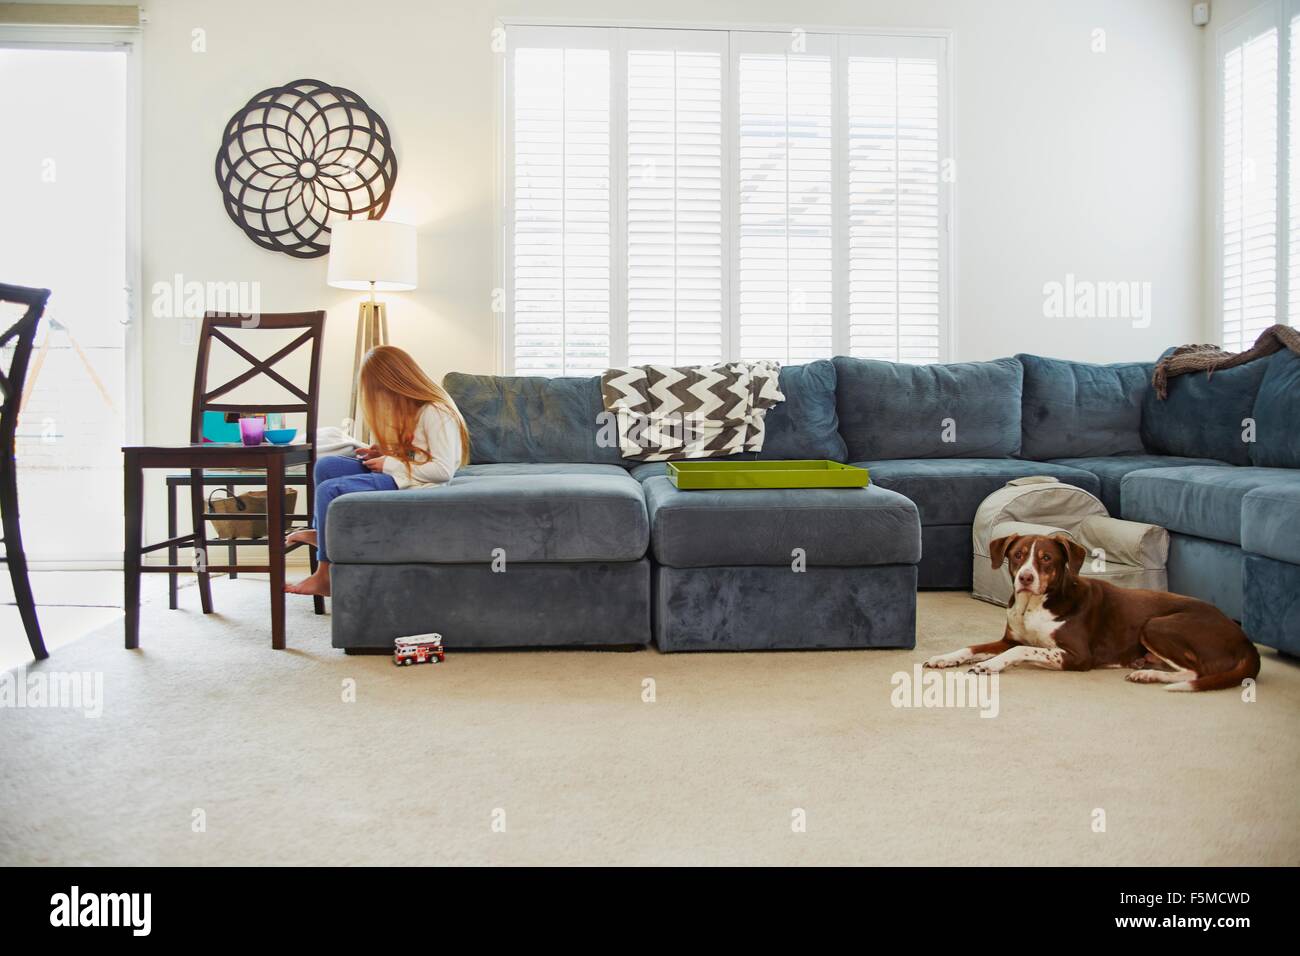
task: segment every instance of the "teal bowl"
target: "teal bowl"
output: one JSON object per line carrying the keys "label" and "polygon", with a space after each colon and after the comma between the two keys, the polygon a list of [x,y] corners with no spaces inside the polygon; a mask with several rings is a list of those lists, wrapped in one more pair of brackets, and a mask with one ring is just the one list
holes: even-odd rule
{"label": "teal bowl", "polygon": [[264,436],[266,440],[273,444],[280,445],[285,445],[291,443],[295,437],[298,430],[295,428],[284,428],[280,429],[267,429]]}

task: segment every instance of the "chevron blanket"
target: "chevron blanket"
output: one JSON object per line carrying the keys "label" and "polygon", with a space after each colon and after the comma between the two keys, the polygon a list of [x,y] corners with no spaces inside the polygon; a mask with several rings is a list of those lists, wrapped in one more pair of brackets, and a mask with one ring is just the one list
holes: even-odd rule
{"label": "chevron blanket", "polygon": [[785,398],[778,386],[779,367],[770,361],[685,367],[651,365],[611,369],[600,377],[604,410],[616,417],[620,454],[627,459],[647,462],[722,457],[743,452],[758,452],[763,448],[765,413]]}

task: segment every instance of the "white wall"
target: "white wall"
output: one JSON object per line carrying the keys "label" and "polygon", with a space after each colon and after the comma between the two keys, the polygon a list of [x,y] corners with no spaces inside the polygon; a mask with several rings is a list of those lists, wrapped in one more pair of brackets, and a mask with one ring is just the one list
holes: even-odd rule
{"label": "white wall", "polygon": [[[179,273],[191,280],[260,282],[263,311],[329,309],[322,420],[338,421],[346,408],[357,296],[325,287],[326,259],[300,261],[256,247],[226,218],[212,171],[223,124],[255,91],[307,75],[353,88],[384,116],[395,135],[400,171],[389,216],[420,226],[420,290],[389,298],[393,337],[438,377],[447,370],[491,371],[494,366],[492,291],[500,282],[495,267],[495,55],[489,44],[495,16],[517,16],[784,26],[936,27],[953,29],[957,169],[957,358],[982,359],[1023,351],[1093,360],[1148,359],[1170,344],[1203,339],[1203,31],[1191,26],[1188,0],[749,0],[275,0],[164,0],[147,5],[143,78],[143,288]],[[177,441],[186,433],[193,350],[174,322],[145,317],[146,438]],[[1124,320],[1044,319],[1042,286],[1069,273],[1087,280],[1152,282],[1153,322],[1144,330]],[[206,53],[190,51],[194,29],[205,30]],[[1105,53],[1091,52],[1094,29],[1105,30]]]}

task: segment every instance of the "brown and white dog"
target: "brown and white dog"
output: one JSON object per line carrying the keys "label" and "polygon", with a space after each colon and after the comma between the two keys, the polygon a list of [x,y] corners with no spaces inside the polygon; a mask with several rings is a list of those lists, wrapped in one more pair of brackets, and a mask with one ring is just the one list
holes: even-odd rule
{"label": "brown and white dog", "polygon": [[1015,590],[1007,611],[1007,625],[1002,640],[973,646],[930,658],[925,667],[946,668],[975,662],[972,673],[995,673],[1023,663],[1051,669],[1080,670],[1110,667],[1134,668],[1126,679],[1139,683],[1164,683],[1171,691],[1199,691],[1231,687],[1259,674],[1260,655],[1239,626],[1211,604],[1190,597],[1164,592],[1123,588],[1077,574],[1088,553],[1082,546],[1062,535],[1012,535],[991,541],[991,562],[998,569],[1009,558]]}

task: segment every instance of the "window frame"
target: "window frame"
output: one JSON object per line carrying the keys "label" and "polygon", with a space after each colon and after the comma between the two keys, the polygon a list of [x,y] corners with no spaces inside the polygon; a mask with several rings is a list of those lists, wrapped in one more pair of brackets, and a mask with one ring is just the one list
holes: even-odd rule
{"label": "window frame", "polygon": [[[495,199],[495,275],[498,283],[492,297],[492,348],[495,374],[514,375],[514,328],[511,298],[513,265],[513,144],[508,123],[513,75],[509,32],[512,28],[533,27],[612,30],[611,56],[627,57],[620,30],[640,29],[688,31],[829,35],[838,49],[840,37],[871,38],[912,38],[939,43],[939,141],[938,224],[942,261],[939,271],[939,362],[957,362],[957,176],[945,180],[944,167],[958,156],[954,67],[955,55],[952,29],[757,23],[719,23],[568,18],[496,17],[493,29],[493,48],[500,61],[493,70]],[[724,227],[735,240],[735,165],[732,80],[735,51],[728,42],[724,73]],[[626,363],[627,329],[626,318],[626,275],[611,274],[610,363]],[[739,315],[735,308],[734,255],[724,269],[725,299],[730,309],[723,322],[724,359],[731,360],[738,337]],[[626,243],[625,212],[625,184],[616,176],[611,183],[611,255],[619,263],[616,246]],[[611,109],[611,165],[614,170],[626,159],[626,109]],[[848,285],[847,249],[836,248],[834,281],[838,308],[848,303],[839,291]],[[848,162],[839,153],[846,133],[835,123],[836,191],[846,189]],[[847,354],[847,313],[832,325],[832,355]],[[611,79],[612,103],[626,102],[627,89],[615,69]],[[835,76],[837,118],[846,77]],[[836,230],[847,213],[835,204]]]}

